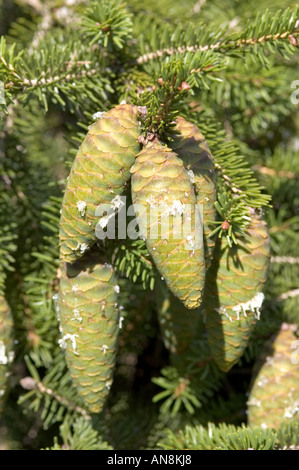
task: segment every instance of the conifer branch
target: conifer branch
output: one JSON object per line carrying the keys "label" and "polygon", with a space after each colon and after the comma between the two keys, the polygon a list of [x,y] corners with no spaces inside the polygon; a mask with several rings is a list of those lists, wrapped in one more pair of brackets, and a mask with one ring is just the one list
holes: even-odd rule
{"label": "conifer branch", "polygon": [[213,45],[199,46],[201,45],[189,46],[182,46],[166,48],[144,54],[136,59],[135,61],[138,65],[147,63],[153,60],[167,56],[171,56],[177,54],[184,54],[187,52],[193,53],[198,51],[201,52],[205,52],[209,50],[215,50],[219,49],[220,42]]}
{"label": "conifer branch", "polygon": [[[35,380],[33,377],[25,377],[20,380],[21,387],[27,390],[35,390],[39,392],[43,395],[47,395],[52,398],[53,398],[59,403],[69,409],[74,411],[82,416],[87,419],[91,419],[90,415],[86,411],[86,410],[74,404],[69,401],[64,397],[58,394],[53,390],[51,388],[47,387],[40,381]],[[26,399],[26,397],[23,398]]]}
{"label": "conifer branch", "polygon": [[[174,47],[167,47],[143,54],[136,59],[136,64],[140,65],[145,64],[153,60],[161,59],[166,56],[172,56],[176,54],[182,54],[200,52],[215,51],[213,52],[224,53],[230,51],[236,51],[241,50],[249,46],[261,45],[267,43],[274,43],[280,40],[285,40],[292,44],[296,41],[299,34],[299,20],[291,28],[282,31],[272,32],[269,34],[262,34],[259,36],[253,36],[246,38],[241,34],[239,38],[234,39],[220,40],[213,44],[199,45],[201,44],[186,45],[182,44]],[[277,29],[279,29],[279,25],[277,25]],[[261,18],[257,17],[258,21]],[[251,28],[254,29],[254,24]]]}
{"label": "conifer branch", "polygon": [[284,264],[282,263],[295,264],[299,264],[299,259],[298,257],[284,256],[272,256],[271,258],[271,262],[273,263]]}
{"label": "conifer branch", "polygon": [[34,9],[38,14],[43,15],[45,7],[45,5],[38,0],[22,0],[20,1],[21,5],[27,5]]}
{"label": "conifer branch", "polygon": [[296,173],[291,171],[283,170],[276,170],[265,166],[257,165],[253,165],[253,170],[257,171],[262,174],[275,177],[293,179],[299,179],[299,174]]}
{"label": "conifer branch", "polygon": [[203,6],[205,5],[206,1],[207,0],[198,0],[192,8],[192,12],[198,14]]}
{"label": "conifer branch", "polygon": [[176,47],[165,48],[144,54],[136,59],[136,64],[141,65],[157,59],[178,54],[184,54],[188,52],[194,53],[197,52],[206,52],[210,50],[220,53],[224,53],[226,49],[233,50],[237,50],[247,46],[251,46],[268,42],[272,42],[284,39],[290,40],[289,36],[297,37],[299,34],[298,28],[295,28],[291,31],[286,31],[282,33],[272,34],[256,38],[240,39],[236,41],[222,42],[220,41],[215,44],[207,45],[200,45],[186,46],[184,45]]}
{"label": "conifer branch", "polygon": [[[99,69],[84,70],[84,69],[74,73],[66,73],[45,79],[46,78],[36,78],[28,79],[24,78],[22,81],[21,77],[18,85],[22,87],[28,88],[34,88],[38,87],[55,85],[59,82],[68,82],[74,80],[81,80],[82,78],[94,76],[99,73]],[[84,62],[80,61],[82,62],[77,62],[77,65],[84,65],[89,62]]]}
{"label": "conifer branch", "polygon": [[299,294],[299,289],[294,289],[286,292],[275,298],[274,300],[278,302],[285,300],[289,299],[287,298],[292,298],[298,296]]}

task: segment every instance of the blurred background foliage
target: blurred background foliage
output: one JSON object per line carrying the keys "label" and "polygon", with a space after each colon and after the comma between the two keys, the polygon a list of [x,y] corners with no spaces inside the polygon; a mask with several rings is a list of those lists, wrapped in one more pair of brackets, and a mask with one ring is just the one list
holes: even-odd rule
{"label": "blurred background foliage", "polygon": [[[4,83],[5,103],[0,104],[0,295],[5,297],[14,316],[15,356],[10,377],[10,392],[0,424],[0,449],[193,449],[266,449],[298,447],[298,423],[284,424],[278,429],[247,428],[247,402],[253,366],[265,343],[285,323],[299,325],[298,279],[299,275],[299,184],[299,94],[292,85],[299,77],[298,33],[299,29],[298,3],[294,1],[261,0],[258,4],[252,0],[184,0],[105,1],[65,0],[0,0],[0,80]],[[62,194],[74,155],[95,113],[109,109],[123,100],[145,106],[150,110],[145,125],[147,129],[155,128],[167,140],[174,117],[181,114],[199,126],[222,172],[218,178],[219,191],[230,201],[232,185],[237,185],[250,205],[263,208],[271,237],[271,264],[261,316],[243,357],[226,375],[211,360],[202,321],[188,358],[173,358],[163,343],[151,283],[153,274],[144,259],[141,240],[134,246],[124,243],[116,257],[113,245],[108,249],[119,275],[123,320],[114,381],[106,408],[101,416],[89,416],[72,387],[63,354],[58,346],[59,330],[55,306],[58,281],[58,225]],[[156,86],[162,76],[164,83],[187,82],[191,88],[171,96],[169,114],[154,120],[170,89]],[[219,198],[220,220],[225,219],[231,207]],[[223,185],[223,174],[228,177],[231,185]]]}

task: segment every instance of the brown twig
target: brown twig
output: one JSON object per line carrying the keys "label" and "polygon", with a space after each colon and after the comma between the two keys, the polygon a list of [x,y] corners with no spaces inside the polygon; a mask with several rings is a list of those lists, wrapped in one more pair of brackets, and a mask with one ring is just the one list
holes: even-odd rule
{"label": "brown twig", "polygon": [[252,169],[262,174],[268,175],[269,176],[292,179],[299,179],[299,175],[294,172],[285,170],[276,170],[265,166],[255,165]]}
{"label": "brown twig", "polygon": [[272,256],[271,258],[271,262],[273,263],[284,264],[284,263],[289,264],[299,264],[299,257],[283,256]]}
{"label": "brown twig", "polygon": [[299,295],[299,289],[294,289],[286,292],[275,298],[274,301],[279,302],[285,300],[289,298],[291,298],[295,297]]}
{"label": "brown twig", "polygon": [[43,395],[47,395],[52,397],[58,402],[70,409],[75,411],[83,416],[88,419],[91,419],[90,415],[88,414],[86,410],[74,404],[69,401],[64,397],[56,393],[51,389],[45,386],[41,381],[37,381],[32,377],[25,377],[20,380],[21,387],[27,390],[37,390],[43,394]]}
{"label": "brown twig", "polygon": [[240,39],[237,41],[231,41],[227,43],[223,41],[219,41],[215,44],[208,45],[204,45],[182,46],[166,48],[144,54],[136,59],[136,64],[143,64],[155,59],[160,58],[166,55],[170,56],[178,53],[195,52],[199,51],[201,52],[205,52],[209,50],[213,50],[217,52],[222,52],[223,49],[239,49],[245,46],[249,46],[266,42],[274,41],[280,39],[285,39],[289,40],[289,35],[293,35],[298,33],[296,26],[293,31],[287,31],[282,33],[272,34],[265,36],[257,37],[259,38]]}

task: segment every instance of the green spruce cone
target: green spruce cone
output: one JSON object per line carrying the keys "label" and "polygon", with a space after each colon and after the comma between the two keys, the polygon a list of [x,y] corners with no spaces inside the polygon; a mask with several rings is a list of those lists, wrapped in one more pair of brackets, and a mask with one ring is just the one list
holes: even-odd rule
{"label": "green spruce cone", "polygon": [[13,320],[10,308],[5,299],[3,295],[0,295],[0,417],[3,412],[5,407],[5,403],[9,392],[9,378],[11,366],[14,356],[14,347],[13,324]]}
{"label": "green spruce cone", "polygon": [[179,299],[172,294],[163,282],[157,282],[156,293],[155,300],[156,298],[157,312],[163,342],[166,348],[173,354],[182,354],[189,348],[196,334],[196,330],[199,322],[200,314],[200,309],[187,309]]}
{"label": "green spruce cone", "polygon": [[119,328],[119,321],[118,294],[119,289],[112,266],[104,263],[99,263],[99,256],[93,248],[91,253],[85,255],[79,260],[72,264],[65,264],[62,269],[58,299],[58,312],[62,336],[60,343],[61,347],[65,349],[66,359],[73,382],[87,409],[94,414],[101,411],[105,403],[113,378]]}
{"label": "green spruce cone", "polygon": [[[125,104],[121,104],[107,112],[99,119],[91,125],[87,134],[78,151],[69,176],[63,200],[60,223],[60,261],[72,263],[93,245],[97,238],[95,231],[96,225],[100,220],[101,213],[97,214],[97,207],[101,204],[109,204],[115,212],[120,206],[120,196],[126,189],[130,175],[130,169],[134,162],[135,156],[140,151],[140,145],[137,140],[140,134],[140,128],[138,120],[138,111],[136,106]],[[104,229],[108,219],[103,218],[99,225]]]}
{"label": "green spruce cone", "polygon": [[207,275],[205,298],[202,310],[205,316],[208,339],[215,362],[222,371],[227,372],[233,365],[237,363],[247,345],[252,331],[260,314],[260,308],[264,298],[263,290],[267,277],[269,262],[269,239],[266,224],[260,217],[253,215],[251,223],[247,230],[245,237],[239,240],[239,244],[230,248],[225,238],[216,244],[213,261]]}
{"label": "green spruce cone", "polygon": [[131,184],[132,188],[132,198],[135,209],[141,237],[143,238],[159,272],[173,294],[182,301],[187,308],[192,309],[196,308],[201,304],[205,275],[205,265],[202,234],[202,222],[196,201],[194,189],[183,163],[170,148],[155,140],[148,143],[138,155],[134,165],[131,170],[132,176]]}
{"label": "green spruce cone", "polygon": [[295,421],[299,421],[299,378],[298,355],[298,347],[299,341],[295,334],[296,326],[294,325],[283,323],[280,329],[265,345],[254,367],[253,372],[251,388],[248,402],[248,422],[250,426],[259,426],[263,428],[273,428],[278,429],[283,422],[290,423]]}
{"label": "green spruce cone", "polygon": [[197,126],[179,116],[176,121],[174,140],[170,145],[171,147],[183,161],[185,167],[188,171],[193,181],[198,204],[201,204],[203,208],[203,224],[205,249],[206,265],[209,265],[215,244],[215,237],[208,237],[216,226],[212,224],[216,219],[216,210],[214,204],[216,200],[216,181],[215,172],[212,155],[204,138]]}

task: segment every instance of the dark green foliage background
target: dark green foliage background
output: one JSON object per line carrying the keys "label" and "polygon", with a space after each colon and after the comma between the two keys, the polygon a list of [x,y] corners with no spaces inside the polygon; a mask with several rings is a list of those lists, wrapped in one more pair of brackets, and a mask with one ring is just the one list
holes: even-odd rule
{"label": "dark green foliage background", "polygon": [[[299,270],[299,184],[299,107],[291,99],[293,81],[299,80],[298,27],[299,13],[297,2],[269,0],[256,1],[214,0],[168,0],[120,1],[0,0],[0,79],[5,85],[5,104],[0,105],[0,291],[4,291],[13,313],[16,338],[16,354],[6,410],[0,422],[0,449],[174,449],[189,448],[268,449],[298,446],[298,424],[285,425],[278,431],[246,428],[246,403],[253,365],[265,341],[285,322],[299,324],[298,280]],[[230,240],[243,231],[247,206],[262,208],[270,230],[272,259],[261,317],[243,357],[228,374],[223,374],[211,360],[205,336],[205,325],[200,322],[196,340],[186,357],[173,358],[164,347],[152,292],[155,276],[143,241],[126,241],[122,244],[107,243],[106,252],[119,277],[124,321],[120,336],[115,378],[107,406],[101,415],[90,417],[72,387],[63,354],[58,345],[59,331],[55,305],[58,283],[58,225],[63,191],[73,158],[95,112],[107,110],[123,100],[149,107],[144,129],[157,131],[166,143],[171,136],[172,122],[179,113],[194,122],[205,136],[217,165],[218,217],[217,233],[221,235],[221,221],[230,220]],[[191,86],[190,91],[179,90],[183,80]],[[163,86],[158,85],[158,78],[163,78]],[[239,198],[233,198],[236,188]]]}

